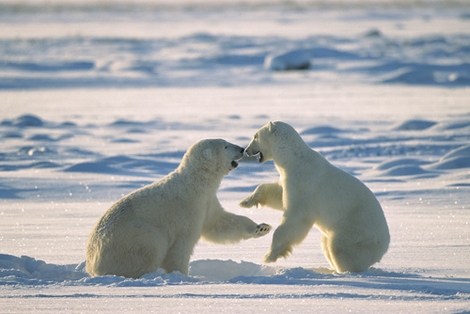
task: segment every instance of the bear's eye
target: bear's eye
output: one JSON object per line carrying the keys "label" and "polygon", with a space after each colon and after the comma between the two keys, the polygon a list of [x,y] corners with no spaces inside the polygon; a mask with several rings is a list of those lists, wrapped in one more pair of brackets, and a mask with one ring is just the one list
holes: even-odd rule
{"label": "bear's eye", "polygon": [[225,148],[226,149],[229,147],[226,145]]}

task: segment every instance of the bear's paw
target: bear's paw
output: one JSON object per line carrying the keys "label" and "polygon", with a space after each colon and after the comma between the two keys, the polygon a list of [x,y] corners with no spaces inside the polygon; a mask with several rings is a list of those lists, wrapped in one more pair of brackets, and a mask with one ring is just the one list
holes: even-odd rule
{"label": "bear's paw", "polygon": [[254,206],[256,206],[257,209],[259,204],[252,195],[251,195],[241,201],[239,204],[241,207],[246,208],[250,208]]}
{"label": "bear's paw", "polygon": [[252,237],[257,238],[263,236],[269,233],[272,228],[270,225],[263,223],[258,225],[254,233],[254,236]]}
{"label": "bear's paw", "polygon": [[286,258],[292,254],[293,248],[291,245],[287,245],[283,247],[273,248],[275,249],[271,248],[265,256],[264,258],[264,262],[267,263],[273,263],[277,261],[277,259],[281,257]]}

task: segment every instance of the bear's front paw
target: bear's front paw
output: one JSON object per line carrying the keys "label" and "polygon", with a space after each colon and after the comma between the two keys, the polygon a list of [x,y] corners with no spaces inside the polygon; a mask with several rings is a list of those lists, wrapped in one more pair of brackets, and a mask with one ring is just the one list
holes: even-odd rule
{"label": "bear's front paw", "polygon": [[242,207],[246,208],[250,208],[254,206],[258,207],[258,202],[254,200],[253,196],[250,195],[250,196],[242,200],[239,204]]}
{"label": "bear's front paw", "polygon": [[264,258],[264,262],[267,263],[272,263],[276,262],[278,257],[274,255],[270,250],[265,256]]}
{"label": "bear's front paw", "polygon": [[265,256],[264,258],[264,262],[267,263],[272,263],[277,261],[280,257],[284,257],[285,258],[290,255],[292,254],[292,249],[293,249],[291,245],[287,245],[284,247],[277,247],[273,249],[271,246],[271,248]]}
{"label": "bear's front paw", "polygon": [[258,225],[254,233],[254,238],[257,238],[265,235],[269,233],[272,228],[270,225],[263,223]]}

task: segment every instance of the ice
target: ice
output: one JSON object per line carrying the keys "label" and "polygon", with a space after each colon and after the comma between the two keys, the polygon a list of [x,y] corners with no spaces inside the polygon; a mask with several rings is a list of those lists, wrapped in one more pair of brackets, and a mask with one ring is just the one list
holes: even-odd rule
{"label": "ice", "polygon": [[[39,313],[85,312],[249,312],[408,312],[468,312],[470,308],[470,217],[469,213],[470,165],[470,68],[470,11],[462,1],[365,1],[353,4],[345,0],[332,2],[302,1],[294,3],[271,1],[221,3],[212,1],[67,1],[55,0],[46,2],[6,0],[0,4],[0,299],[0,312]],[[385,212],[392,236],[390,248],[383,260],[365,273],[334,274],[321,251],[319,231],[314,228],[288,259],[264,265],[261,260],[270,245],[271,235],[231,245],[217,245],[201,242],[195,248],[188,275],[158,271],[137,279],[109,276],[91,278],[84,270],[86,239],[98,219],[117,198],[158,179],[176,168],[189,145],[202,138],[223,138],[243,147],[248,144],[255,131],[271,120],[282,120],[294,125],[306,142],[337,166],[360,178],[377,196]],[[218,196],[226,210],[277,226],[282,213],[264,208],[244,210],[237,204],[259,184],[279,179],[272,162],[261,165],[252,158],[245,158],[223,181]],[[273,71],[264,67],[264,61],[280,52],[287,53],[286,62],[304,63],[306,54],[310,66],[301,70]]]}

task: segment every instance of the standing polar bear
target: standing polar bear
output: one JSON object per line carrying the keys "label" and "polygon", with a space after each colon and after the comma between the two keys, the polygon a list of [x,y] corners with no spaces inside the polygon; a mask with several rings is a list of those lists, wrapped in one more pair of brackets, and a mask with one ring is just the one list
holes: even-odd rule
{"label": "standing polar bear", "polygon": [[279,182],[259,185],[251,195],[241,201],[240,205],[247,208],[260,205],[284,211],[282,222],[274,233],[271,247],[265,258],[265,262],[274,262],[280,257],[285,257],[291,253],[294,245],[301,243],[314,225],[322,232],[322,249],[331,266],[338,272],[358,272],[365,271],[374,263],[379,262],[388,249],[390,238],[388,227],[381,207],[375,196],[361,181],[332,165],[318,153],[308,147],[294,128],[284,122],[270,122],[258,131],[246,149],[246,153],[250,156],[259,154],[259,163],[272,159],[280,175]]}
{"label": "standing polar bear", "polygon": [[138,278],[144,274],[155,271],[160,267],[167,272],[178,271],[187,275],[190,257],[197,242],[201,236],[209,241],[220,243],[234,243],[243,239],[256,238],[267,234],[271,228],[268,224],[257,224],[247,217],[237,215],[224,211],[215,194],[224,176],[239,165],[236,160],[242,158],[244,149],[220,139],[209,139],[197,142],[189,148],[177,169],[159,181],[135,191],[116,202],[100,219],[89,236],[86,254],[86,270],[92,276],[106,275],[110,274],[128,277]]}

